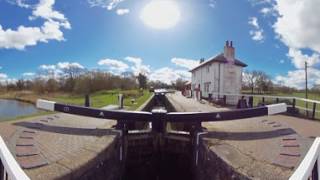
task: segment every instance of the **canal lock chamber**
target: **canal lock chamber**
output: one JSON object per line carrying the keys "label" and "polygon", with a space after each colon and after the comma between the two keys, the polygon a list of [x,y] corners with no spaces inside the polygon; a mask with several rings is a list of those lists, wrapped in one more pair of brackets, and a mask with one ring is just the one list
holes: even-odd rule
{"label": "canal lock chamber", "polygon": [[[128,132],[126,137],[125,135],[125,155],[122,179],[127,180],[137,179],[142,180],[164,180],[177,179],[192,180],[194,176],[192,169],[193,149],[189,138],[187,132],[181,131],[186,128],[180,123],[171,123],[161,124],[158,126],[165,126],[166,132],[162,133],[156,132],[153,131],[152,122],[133,122],[128,124]],[[164,94],[155,94],[142,110],[155,113],[159,113],[174,112],[175,110],[173,106],[169,102]]]}
{"label": "canal lock chamber", "polygon": [[[160,95],[154,95],[144,106],[141,110],[153,113],[151,122],[144,122],[140,121],[130,122],[126,122],[125,128],[122,128],[122,132],[108,147],[101,155],[99,165],[83,174],[79,179],[88,180],[147,180],[175,180],[179,179],[188,180],[225,179],[223,180],[240,179],[249,179],[239,173],[212,151],[210,149],[210,144],[205,137],[203,140],[197,133],[202,132],[192,130],[202,128],[201,125],[190,122],[184,123],[168,122],[165,124],[159,124],[155,123],[159,120],[158,115],[175,112],[175,109],[164,94]],[[159,128],[164,130],[159,132]],[[151,126],[156,124],[158,127]]]}

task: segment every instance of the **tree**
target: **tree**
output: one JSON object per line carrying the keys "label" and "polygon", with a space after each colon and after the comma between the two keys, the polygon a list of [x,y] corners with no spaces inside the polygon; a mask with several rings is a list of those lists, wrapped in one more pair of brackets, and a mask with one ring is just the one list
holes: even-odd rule
{"label": "tree", "polygon": [[25,86],[25,83],[23,79],[18,79],[20,80],[16,81],[16,84],[17,90],[23,90]]}
{"label": "tree", "polygon": [[180,78],[178,78],[173,85],[175,88],[176,89],[180,91],[183,91],[186,83],[187,81],[184,80]]}
{"label": "tree", "polygon": [[147,78],[144,74],[140,73],[139,73],[138,77],[137,77],[139,85],[139,88],[145,89],[147,85]]}
{"label": "tree", "polygon": [[82,74],[85,71],[83,66],[77,63],[70,63],[64,62],[66,63],[59,63],[58,65],[61,70],[62,70],[63,74],[63,75],[67,76],[65,78],[65,82],[63,87],[65,90],[70,92],[73,91],[74,88],[76,83],[75,81],[75,77],[76,78]]}
{"label": "tree", "polygon": [[254,70],[255,71],[246,71],[243,75],[243,83],[244,87],[248,87],[251,91],[253,94],[255,89],[258,90],[258,93],[264,93],[269,91],[272,90],[273,84],[271,80],[269,75],[262,71],[258,71]]}
{"label": "tree", "polygon": [[59,86],[57,80],[56,80],[52,78],[50,79],[46,82],[46,86],[45,87],[46,91],[50,93],[55,92],[58,90]]}
{"label": "tree", "polygon": [[44,79],[40,78],[35,78],[33,81],[33,88],[32,88],[34,92],[41,94],[45,92],[45,85],[46,83]]}
{"label": "tree", "polygon": [[245,73],[244,71],[243,77],[243,81],[244,85],[251,89],[251,93],[253,94],[254,93],[254,89],[256,84],[256,80],[258,75],[258,72],[256,71],[246,71]]}

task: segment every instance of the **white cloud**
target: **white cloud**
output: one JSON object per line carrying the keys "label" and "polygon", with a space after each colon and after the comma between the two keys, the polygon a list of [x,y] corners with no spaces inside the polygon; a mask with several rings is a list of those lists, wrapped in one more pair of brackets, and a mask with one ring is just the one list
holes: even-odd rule
{"label": "white cloud", "polygon": [[145,65],[142,63],[142,59],[138,57],[131,57],[129,56],[124,59],[134,64],[134,66],[131,66],[131,70],[132,70],[135,76],[136,76],[140,73],[145,74],[150,74],[151,70],[150,66],[149,65]]}
{"label": "white cloud", "polygon": [[312,66],[318,64],[320,61],[320,57],[319,53],[314,53],[310,56],[302,53],[301,50],[298,50],[293,48],[289,48],[289,52],[288,52],[287,56],[291,58],[292,63],[294,64],[296,68],[300,69],[305,67],[305,62],[308,62],[308,66]]}
{"label": "white cloud", "polygon": [[254,28],[259,29],[260,27],[259,26],[257,17],[250,17],[248,23],[254,27]]}
{"label": "white cloud", "polygon": [[85,69],[83,68],[85,67],[80,64],[76,62],[71,62],[73,63],[67,62],[59,62],[58,64],[57,62],[57,67],[61,69],[73,69],[71,68],[76,69]]}
{"label": "white cloud", "polygon": [[[319,70],[312,68],[320,63],[320,38],[319,34],[320,30],[320,22],[318,17],[315,13],[320,11],[320,0],[308,0],[304,1],[298,0],[252,0],[264,6],[261,11],[263,13],[273,12],[276,18],[275,22],[272,26],[276,34],[276,37],[284,43],[288,47],[288,51],[287,55],[297,70],[288,71],[287,75],[282,76],[280,75],[276,77],[277,81],[289,86],[299,88],[304,88],[304,71],[303,69],[306,61],[311,68],[308,75],[310,80],[310,84],[319,83],[320,76]],[[305,53],[304,49],[309,53]]]}
{"label": "white cloud", "polygon": [[171,62],[178,66],[186,68],[190,70],[191,69],[192,69],[198,65],[199,65],[199,61],[191,59],[181,58],[177,58],[175,57],[171,59]]}
{"label": "white cloud", "polygon": [[252,5],[258,5],[265,4],[269,4],[274,3],[275,0],[249,0],[249,3],[250,1]]}
{"label": "white cloud", "polygon": [[279,36],[280,38],[288,47],[297,49],[308,48],[317,52],[320,53],[320,38],[319,34],[320,30],[320,22],[318,17],[315,13],[320,11],[320,0],[309,0],[305,1],[297,0],[277,0],[275,8],[279,15],[273,27],[275,31]]}
{"label": "white cloud", "polygon": [[36,6],[32,12],[32,16],[29,17],[30,20],[40,17],[49,21],[55,21],[55,20],[60,23],[58,24],[60,25],[67,29],[71,29],[70,24],[63,14],[55,10],[53,10],[53,5],[55,4],[55,0],[40,0],[39,4],[37,5]]}
{"label": "white cloud", "polygon": [[41,27],[27,27],[20,25],[16,30],[10,29],[3,29],[0,24],[0,48],[4,48],[9,49],[13,48],[17,49],[22,50],[27,46],[33,46],[40,42],[47,42],[50,40],[64,41],[63,32],[61,31],[61,27],[70,30],[71,26],[67,19],[60,12],[53,10],[53,6],[55,2],[54,0],[41,0],[38,4],[33,6],[29,6],[22,1],[16,1],[18,6],[26,8],[32,8],[32,16],[28,17],[31,20],[38,18],[46,19],[44,23]]}
{"label": "white cloud", "polygon": [[45,65],[41,65],[40,64],[39,69],[44,70],[55,70],[56,68],[56,66],[54,65],[47,65],[43,64]]}
{"label": "white cloud", "polygon": [[38,76],[45,79],[52,78],[57,78],[61,77],[65,75],[65,70],[71,69],[75,70],[79,70],[76,72],[80,73],[82,69],[83,71],[85,68],[80,63],[76,62],[59,62],[56,64],[44,64],[39,66],[40,73]]}
{"label": "white cloud", "polygon": [[248,24],[252,26],[254,28],[248,32],[251,36],[252,40],[258,41],[261,42],[263,41],[265,37],[264,36],[264,32],[262,28],[260,26],[258,22],[258,21],[257,17],[249,17],[249,19]]}
{"label": "white cloud", "polygon": [[100,7],[105,8],[108,10],[112,10],[118,6],[118,4],[126,0],[88,0],[88,4],[89,3],[91,7],[96,7],[96,6]]}
{"label": "white cloud", "polygon": [[35,73],[33,72],[26,72],[22,74],[25,78],[26,77],[35,76]]}
{"label": "white cloud", "polygon": [[[188,75],[189,72],[181,70],[176,70],[168,67],[164,67],[156,70],[151,73],[149,77],[150,77],[150,80],[155,81],[160,81],[167,84],[170,84],[179,78],[186,79],[190,79],[190,77],[192,75]],[[189,77],[185,77],[188,76],[190,76]]]}
{"label": "white cloud", "polygon": [[113,59],[103,59],[98,62],[98,65],[102,66],[106,66],[109,69],[115,73],[119,73],[124,72],[130,67],[127,64],[121,61]]}
{"label": "white cloud", "polygon": [[209,0],[209,5],[211,8],[215,8],[216,2],[216,0]]}
{"label": "white cloud", "polygon": [[[296,70],[290,71],[285,75],[279,75],[275,77],[274,81],[275,83],[287,86],[292,87],[299,89],[304,89],[305,87],[305,72],[303,69],[300,69]],[[308,70],[308,87],[312,88],[311,87],[316,84],[320,84],[320,70],[312,68],[311,68],[309,69]]]}
{"label": "white cloud", "polygon": [[6,1],[12,4],[16,5],[23,8],[30,8],[31,5],[30,5],[26,3],[25,4],[25,0],[8,0]]}
{"label": "white cloud", "polygon": [[278,62],[281,64],[284,64],[285,62],[286,61],[282,59]]}
{"label": "white cloud", "polygon": [[125,57],[125,59],[126,60],[132,63],[137,64],[142,64],[142,59],[138,57],[134,57],[129,56]]}
{"label": "white cloud", "polygon": [[129,13],[131,11],[128,9],[117,9],[116,12],[118,15],[124,15]]}
{"label": "white cloud", "polygon": [[277,16],[277,15],[273,6],[271,7],[265,7],[260,10],[260,14],[261,13],[265,16],[273,15],[271,16]]}
{"label": "white cloud", "polygon": [[9,76],[8,75],[4,73],[0,73],[0,84],[14,83],[18,80],[14,78],[9,78]]}
{"label": "white cloud", "polygon": [[0,80],[3,80],[8,78],[8,75],[3,73],[0,73]]}

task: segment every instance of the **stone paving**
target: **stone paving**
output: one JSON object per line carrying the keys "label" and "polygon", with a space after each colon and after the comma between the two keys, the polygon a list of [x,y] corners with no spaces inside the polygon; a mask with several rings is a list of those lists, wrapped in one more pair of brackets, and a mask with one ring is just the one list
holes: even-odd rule
{"label": "stone paving", "polygon": [[[225,162],[238,172],[245,175],[251,179],[288,179],[305,155],[313,141],[314,137],[320,136],[320,124],[319,122],[283,115],[276,115],[272,116],[267,116],[252,118],[237,120],[218,122],[206,122],[201,125],[207,129],[208,134],[203,137],[209,149],[220,157]],[[217,108],[207,104],[200,103],[193,99],[183,97],[181,94],[176,93],[167,96],[169,100],[178,111],[196,111],[200,112],[215,111],[225,111],[229,108]]]}
{"label": "stone paving", "polygon": [[50,115],[35,117],[17,121],[0,123],[0,134],[4,139],[10,150],[20,165],[31,179],[67,179],[77,176],[72,174],[79,168],[89,168],[90,165],[95,166],[91,162],[103,151],[111,145],[118,133],[111,129],[115,122],[110,120],[91,118],[72,115],[59,113]]}

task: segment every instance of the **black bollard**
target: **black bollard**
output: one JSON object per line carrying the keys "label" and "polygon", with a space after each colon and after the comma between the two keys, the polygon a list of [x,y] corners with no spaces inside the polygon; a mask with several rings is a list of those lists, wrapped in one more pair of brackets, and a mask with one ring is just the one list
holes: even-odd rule
{"label": "black bollard", "polygon": [[253,106],[253,96],[250,96],[249,99],[249,103],[248,101],[249,107],[250,108],[254,107]]}
{"label": "black bollard", "polygon": [[90,107],[90,98],[89,94],[86,94],[85,97],[85,102],[84,106],[86,107]]}

